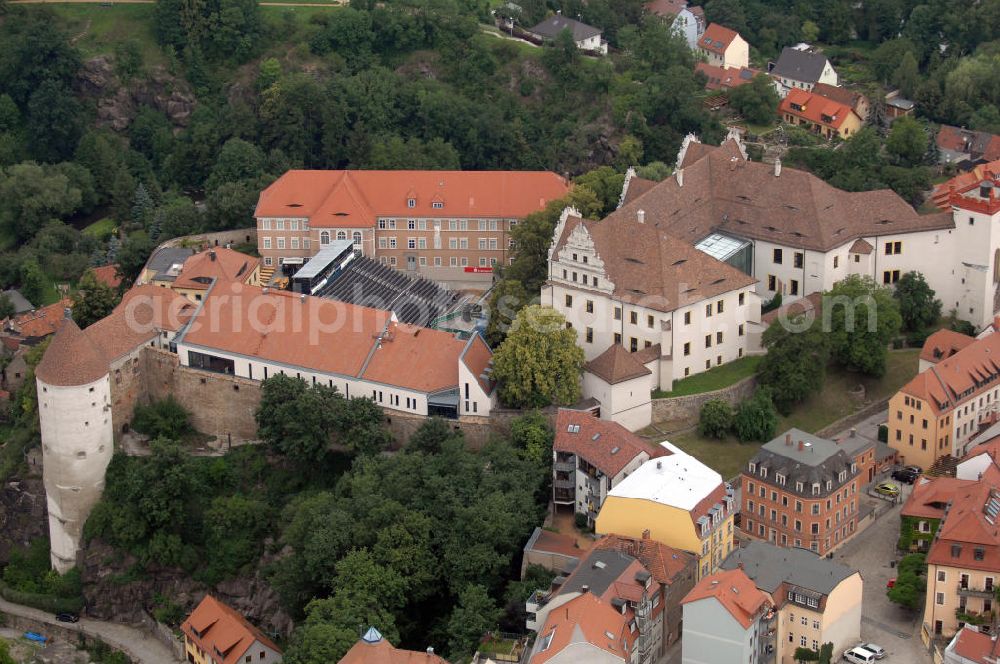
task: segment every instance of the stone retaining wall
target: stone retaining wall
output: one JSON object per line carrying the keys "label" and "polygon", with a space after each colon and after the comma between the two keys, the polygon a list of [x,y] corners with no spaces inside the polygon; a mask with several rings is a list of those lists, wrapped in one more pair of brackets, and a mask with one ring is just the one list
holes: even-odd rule
{"label": "stone retaining wall", "polygon": [[231,244],[257,243],[257,228],[236,229],[218,232],[197,234],[173,238],[162,243],[159,247],[188,247],[198,249],[202,249],[214,246],[223,246]]}
{"label": "stone retaining wall", "polygon": [[836,421],[816,432],[815,435],[825,438],[829,438],[865,420],[883,410],[887,409],[889,398],[884,398],[870,404],[855,412]]}
{"label": "stone retaining wall", "polygon": [[714,391],[682,396],[657,399],[652,399],[652,421],[657,422],[690,419],[698,419],[701,408],[706,402],[715,399],[722,399],[734,406],[751,395],[757,387],[757,381],[755,376],[750,376],[727,387]]}

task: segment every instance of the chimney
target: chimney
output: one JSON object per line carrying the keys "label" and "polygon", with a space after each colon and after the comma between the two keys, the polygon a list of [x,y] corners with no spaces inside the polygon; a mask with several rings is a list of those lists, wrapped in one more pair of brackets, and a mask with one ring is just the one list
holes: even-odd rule
{"label": "chimney", "polygon": [[780,177],[781,171],[781,162],[780,158],[776,158],[774,165],[774,177]]}
{"label": "chimney", "polygon": [[64,319],[67,320],[73,320],[72,314],[72,310],[70,307],[66,307],[65,309],[64,307]]}
{"label": "chimney", "polygon": [[683,187],[683,168],[679,168],[675,173],[675,175],[678,186]]}
{"label": "chimney", "polygon": [[644,224],[645,218],[645,211],[641,209],[637,211],[637,220],[639,224]]}
{"label": "chimney", "polygon": [[658,469],[662,469],[662,462],[659,460],[657,460],[656,464],[656,468]]}
{"label": "chimney", "polygon": [[214,262],[215,260],[216,262],[216,253],[214,249],[213,249],[209,251],[210,260]]}
{"label": "chimney", "polygon": [[741,570],[745,570],[744,563],[741,561],[738,562],[738,568]]}
{"label": "chimney", "polygon": [[855,429],[857,428],[852,427],[850,430],[849,437],[853,438],[856,437],[857,430]]}
{"label": "chimney", "polygon": [[786,446],[791,446],[792,444],[792,438],[790,432],[789,432],[785,434],[785,442]]}
{"label": "chimney", "polygon": [[427,655],[432,656],[434,655],[434,649],[432,646],[428,646],[426,650]]}
{"label": "chimney", "polygon": [[800,440],[799,442],[798,440],[798,449],[799,451],[803,451],[804,447],[804,442]]}
{"label": "chimney", "polygon": [[581,588],[581,593],[585,594],[589,592],[589,585],[582,585]]}
{"label": "chimney", "polygon": [[300,302],[304,303],[306,299],[306,295],[305,293],[301,293],[300,296]]}
{"label": "chimney", "polygon": [[651,539],[651,532],[649,529],[645,529],[642,533],[642,539],[647,540]]}

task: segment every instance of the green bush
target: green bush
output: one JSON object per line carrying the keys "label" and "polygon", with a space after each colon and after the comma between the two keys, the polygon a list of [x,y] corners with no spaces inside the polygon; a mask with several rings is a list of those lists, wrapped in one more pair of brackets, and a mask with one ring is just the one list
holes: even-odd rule
{"label": "green bush", "polygon": [[756,441],[765,442],[769,440],[774,436],[778,420],[778,415],[773,404],[769,391],[765,389],[759,389],[752,397],[740,403],[733,421],[733,430],[740,442]]}
{"label": "green bush", "polygon": [[30,607],[51,613],[80,613],[85,605],[82,597],[59,597],[44,594],[19,591],[13,589],[0,580],[0,596],[10,602]]}
{"label": "green bush", "polygon": [[575,525],[578,529],[585,530],[588,526],[588,520],[587,515],[577,512],[574,516]]}
{"label": "green bush", "polygon": [[776,293],[774,297],[770,300],[763,304],[761,308],[761,314],[765,314],[769,312],[777,309],[781,306],[782,302],[782,298],[781,293]]}
{"label": "green bush", "polygon": [[162,438],[173,440],[179,440],[193,432],[189,413],[170,395],[166,399],[147,405],[140,405],[135,408],[132,426],[136,431],[148,435],[151,439]]}
{"label": "green bush", "polygon": [[720,439],[727,435],[732,427],[734,414],[731,406],[727,401],[720,399],[711,399],[701,407],[698,426],[700,435]]}
{"label": "green bush", "polygon": [[885,423],[878,426],[877,438],[879,442],[888,443],[888,427]]}

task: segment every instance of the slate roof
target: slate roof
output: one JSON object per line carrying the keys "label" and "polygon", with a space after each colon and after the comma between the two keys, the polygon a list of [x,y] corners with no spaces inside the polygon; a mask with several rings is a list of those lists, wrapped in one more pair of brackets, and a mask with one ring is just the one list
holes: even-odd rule
{"label": "slate roof", "polygon": [[9,289],[1,293],[9,299],[15,310],[15,315],[31,311],[36,308],[16,289]]}
{"label": "slate roof", "polygon": [[828,61],[825,55],[800,50],[790,47],[785,47],[771,72],[774,76],[787,78],[808,83],[817,83]]}
{"label": "slate roof", "polygon": [[[785,476],[784,490],[804,496],[813,496],[812,484],[820,483],[820,496],[825,496],[841,487],[844,483],[839,480],[840,472],[846,472],[847,481],[856,476],[858,469],[851,473],[851,465],[858,453],[874,445],[871,441],[859,436],[845,438],[838,442],[818,437],[794,428],[764,445],[751,461],[759,471],[751,476],[756,480],[774,483],[777,473]],[[761,468],[768,468],[767,480],[761,480],[759,472]],[[800,481],[803,485],[802,491],[796,491],[796,485]],[[826,490],[826,481],[832,482],[831,491]]]}
{"label": "slate roof", "polygon": [[727,570],[738,568],[741,563],[746,574],[758,588],[772,595],[784,583],[795,585],[827,596],[844,580],[859,572],[820,556],[808,550],[799,548],[780,547],[766,542],[753,540],[744,548],[737,548],[723,561],[720,567]]}
{"label": "slate roof", "polygon": [[164,274],[174,265],[183,265],[187,258],[195,253],[193,249],[181,247],[163,247],[158,249],[154,252],[146,263],[145,270],[149,271],[154,273],[157,280],[162,280],[173,281],[177,276]]}
{"label": "slate roof", "polygon": [[555,15],[546,19],[529,29],[529,32],[545,38],[553,39],[565,29],[569,29],[573,36],[574,42],[579,42],[599,35],[603,32],[598,28],[583,23],[571,18],[560,15]]}
{"label": "slate roof", "polygon": [[692,245],[715,231],[746,239],[763,240],[783,245],[823,251],[842,246],[859,238],[914,231],[955,228],[951,212],[921,215],[891,190],[847,192],[837,189],[810,173],[786,167],[775,177],[773,165],[744,160],[735,139],[728,139],[718,149],[690,141],[682,158],[682,185],[675,174],[638,196],[628,196],[626,203],[600,222],[608,234],[618,235],[621,245],[649,243],[634,236],[638,232],[649,233],[636,224],[636,210],[645,211],[645,225],[669,234]]}

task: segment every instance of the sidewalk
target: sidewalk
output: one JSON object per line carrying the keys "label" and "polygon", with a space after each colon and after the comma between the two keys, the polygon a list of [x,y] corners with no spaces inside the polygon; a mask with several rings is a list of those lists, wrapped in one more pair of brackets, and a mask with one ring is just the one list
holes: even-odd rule
{"label": "sidewalk", "polygon": [[126,625],[99,621],[83,618],[77,623],[59,623],[52,614],[32,608],[14,604],[0,598],[0,612],[73,631],[77,631],[93,638],[99,638],[111,646],[122,651],[135,661],[144,664],[175,664],[182,660],[177,660],[165,645],[144,631]]}

